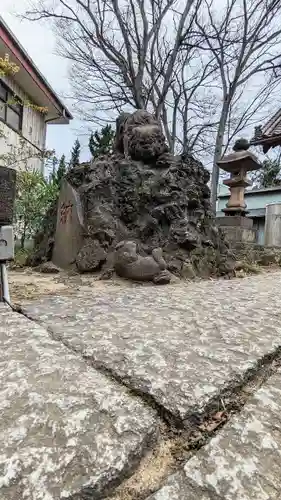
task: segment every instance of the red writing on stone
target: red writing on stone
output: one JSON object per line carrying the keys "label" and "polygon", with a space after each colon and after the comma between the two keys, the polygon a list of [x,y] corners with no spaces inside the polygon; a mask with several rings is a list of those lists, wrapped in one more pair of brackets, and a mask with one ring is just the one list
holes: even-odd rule
{"label": "red writing on stone", "polygon": [[64,203],[64,201],[61,205],[60,210],[60,223],[62,224],[66,224],[68,220],[71,216],[72,214],[72,210],[73,204],[69,202],[70,203]]}

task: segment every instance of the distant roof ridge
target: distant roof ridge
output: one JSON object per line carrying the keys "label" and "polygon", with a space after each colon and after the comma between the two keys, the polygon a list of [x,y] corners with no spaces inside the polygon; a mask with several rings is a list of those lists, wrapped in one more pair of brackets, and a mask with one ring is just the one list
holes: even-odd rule
{"label": "distant roof ridge", "polygon": [[[281,183],[280,185],[268,187],[264,188],[266,187],[251,189],[249,189],[245,190],[245,195],[258,193],[259,192],[265,192],[276,191],[280,190],[281,192]],[[229,197],[230,195],[230,193],[223,193],[223,192],[218,194],[218,197]]]}
{"label": "distant roof ridge", "polygon": [[268,135],[272,134],[273,131],[276,126],[280,124],[278,123],[281,122],[281,108],[264,124],[266,125],[262,126],[262,135]]}

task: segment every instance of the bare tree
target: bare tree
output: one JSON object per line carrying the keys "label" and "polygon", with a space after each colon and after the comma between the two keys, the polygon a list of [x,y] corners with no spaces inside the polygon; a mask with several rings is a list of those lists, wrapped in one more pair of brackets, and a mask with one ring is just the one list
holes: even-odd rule
{"label": "bare tree", "polygon": [[[218,160],[222,155],[228,140],[244,127],[252,119],[270,87],[275,85],[272,79],[272,71],[281,63],[279,39],[281,34],[280,19],[281,0],[225,0],[223,7],[215,0],[203,0],[202,9],[196,13],[196,25],[200,39],[204,36],[204,42],[201,46],[201,50],[209,52],[215,57],[218,69],[217,99],[221,101],[215,140],[215,148],[212,173],[212,188],[211,199],[213,208],[215,211],[219,175]],[[252,90],[253,94],[238,120],[235,120],[235,112],[239,103],[241,109],[241,98],[246,91]]]}
{"label": "bare tree", "polygon": [[279,63],[280,8],[281,0],[202,0],[33,0],[35,6],[26,13],[27,18],[33,20],[46,19],[53,22],[59,41],[58,47],[59,53],[71,61],[71,80],[75,105],[81,116],[88,121],[103,125],[110,120],[114,120],[118,111],[144,108],[154,112],[161,119],[166,136],[172,151],[186,152],[191,151],[201,157],[207,164],[212,158],[212,204],[215,209],[219,172],[217,162],[235,136],[260,120],[269,110],[279,81],[273,78],[272,71]]}
{"label": "bare tree", "polygon": [[[34,0],[34,5],[24,16],[31,20],[47,19],[53,21],[56,32],[59,37],[59,53],[72,62],[71,76],[77,107],[83,107],[84,118],[97,122],[108,121],[108,114],[127,108],[148,109],[154,112],[161,119],[170,147],[174,149],[174,140],[172,123],[173,117],[173,93],[184,59],[189,62],[195,49],[192,44],[187,50],[187,45],[196,13],[200,6],[202,0]],[[202,77],[198,74],[197,80],[201,83]],[[181,97],[183,92],[187,95],[186,89],[181,91]],[[184,54],[181,50],[185,43]]]}
{"label": "bare tree", "polygon": [[210,136],[210,132],[216,125],[216,121],[212,120],[212,115],[215,111],[209,98],[209,94],[215,75],[217,67],[214,57],[204,57],[195,45],[181,53],[179,59],[179,68],[174,73],[174,80],[171,84],[170,91],[166,100],[166,107],[170,111],[172,116],[170,130],[171,135],[180,151],[184,153],[189,152],[201,154],[207,146]]}

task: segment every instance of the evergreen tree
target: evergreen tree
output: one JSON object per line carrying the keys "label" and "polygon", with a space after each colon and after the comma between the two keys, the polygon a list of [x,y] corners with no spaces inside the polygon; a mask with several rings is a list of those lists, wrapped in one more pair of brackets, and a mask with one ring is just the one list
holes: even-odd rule
{"label": "evergreen tree", "polygon": [[101,155],[110,153],[112,151],[115,134],[114,130],[113,130],[111,125],[107,125],[102,128],[100,132],[98,131],[92,132],[89,141],[89,148],[92,155],[94,159]]}
{"label": "evergreen tree", "polygon": [[47,162],[46,166],[52,168],[52,172],[50,178],[51,181],[55,175],[56,171],[57,171],[58,159],[55,155]]}
{"label": "evergreen tree", "polygon": [[81,147],[80,143],[78,139],[77,138],[72,149],[71,153],[71,157],[70,164],[72,167],[72,168],[78,166],[80,163],[80,157]]}
{"label": "evergreen tree", "polygon": [[272,160],[268,159],[263,162],[261,169],[256,172],[253,176],[254,186],[261,188],[273,187],[274,186],[281,185],[281,166],[278,160]]}
{"label": "evergreen tree", "polygon": [[62,180],[63,179],[67,171],[67,168],[65,155],[62,155],[60,159],[59,164],[57,169],[52,175],[52,180],[60,189]]}

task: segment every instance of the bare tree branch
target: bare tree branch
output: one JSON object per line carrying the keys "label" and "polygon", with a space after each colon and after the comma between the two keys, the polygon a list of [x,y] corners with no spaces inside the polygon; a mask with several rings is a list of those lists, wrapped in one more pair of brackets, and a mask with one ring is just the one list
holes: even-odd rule
{"label": "bare tree branch", "polygon": [[25,13],[25,18],[32,20],[46,19],[52,21],[59,40],[59,53],[72,62],[71,80],[77,104],[89,102],[88,110],[83,106],[83,115],[93,114],[98,122],[109,110],[109,103],[112,102],[112,115],[124,107],[152,109],[162,119],[167,138],[171,144],[170,116],[167,107],[167,97],[172,83],[178,70],[181,48],[186,41],[194,21],[196,11],[203,0],[38,0],[34,0],[32,8]]}
{"label": "bare tree branch", "polygon": [[[215,143],[215,149],[212,174],[212,204],[215,209],[219,176],[218,160],[222,156],[224,147],[227,143],[225,136],[229,129],[233,101],[237,95],[239,87],[244,88],[253,83],[253,78],[268,73],[272,74],[272,70],[280,65],[281,61],[280,52],[280,16],[281,0],[227,0],[224,4],[224,13],[215,11],[213,0],[204,0],[203,8],[196,17],[196,26],[204,41],[202,46],[207,49],[216,57],[221,86],[221,104]],[[236,130],[241,130],[249,120],[249,115],[246,110],[240,117]],[[266,79],[261,77],[261,95],[266,94]],[[257,111],[254,100],[250,108]],[[235,126],[230,136],[234,136]]]}

